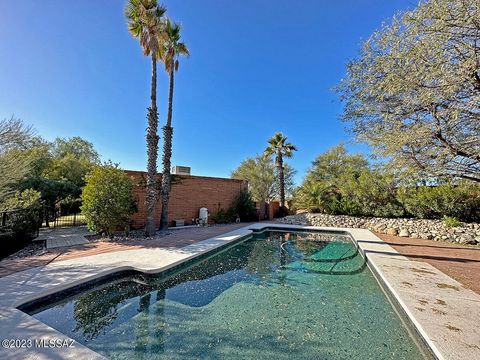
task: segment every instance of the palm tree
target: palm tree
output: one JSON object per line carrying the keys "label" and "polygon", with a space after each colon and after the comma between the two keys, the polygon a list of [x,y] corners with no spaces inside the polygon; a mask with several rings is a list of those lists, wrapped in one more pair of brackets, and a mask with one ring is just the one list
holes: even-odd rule
{"label": "palm tree", "polygon": [[169,198],[171,186],[171,174],[170,174],[172,150],[172,141],[173,129],[171,125],[172,121],[173,91],[174,93],[174,73],[178,71],[179,63],[178,59],[180,55],[189,56],[189,51],[185,43],[180,42],[181,36],[181,27],[178,23],[173,23],[167,18],[165,29],[165,38],[161,48],[162,56],[162,60],[165,66],[165,70],[169,75],[169,92],[167,118],[166,124],[163,128],[164,141],[163,152],[163,161],[162,184],[161,190],[162,198],[162,208],[160,224],[160,229],[166,229],[168,226],[168,212]]}
{"label": "palm tree", "polygon": [[269,145],[264,151],[264,155],[267,159],[273,155],[275,156],[275,163],[277,167],[279,176],[280,198],[280,207],[282,211],[285,206],[285,183],[284,174],[283,157],[289,158],[293,156],[293,152],[297,150],[295,146],[291,143],[287,143],[287,137],[280,132],[274,135],[273,137],[268,140]]}
{"label": "palm tree", "polygon": [[147,167],[146,196],[147,218],[145,232],[146,236],[151,236],[155,234],[155,205],[157,198],[157,167],[158,145],[159,138],[158,133],[158,113],[156,101],[157,73],[156,65],[159,58],[160,58],[161,44],[164,35],[165,24],[164,15],[166,11],[165,7],[158,5],[157,0],[129,0],[125,10],[125,16],[127,17],[128,29],[132,36],[139,39],[141,47],[145,56],[151,56],[152,69],[151,84],[151,103],[148,109],[147,119],[148,123],[146,139],[147,145]]}

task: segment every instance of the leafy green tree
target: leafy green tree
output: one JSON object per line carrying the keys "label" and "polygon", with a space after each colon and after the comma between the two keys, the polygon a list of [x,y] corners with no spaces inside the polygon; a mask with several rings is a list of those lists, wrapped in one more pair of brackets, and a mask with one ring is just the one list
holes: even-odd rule
{"label": "leafy green tree", "polygon": [[44,174],[47,178],[59,180],[65,180],[75,184],[79,189],[85,185],[85,175],[90,172],[94,166],[99,164],[100,158],[93,146],[93,144],[77,136],[68,139],[56,138],[51,147],[51,161],[45,169]]}
{"label": "leafy green tree", "polygon": [[[271,158],[266,158],[263,156],[259,155],[253,158],[248,158],[242,161],[240,165],[232,172],[231,177],[233,178],[247,181],[249,190],[254,200],[260,202],[268,202],[280,198],[280,190],[278,184],[278,170]],[[287,163],[284,166],[285,191],[288,196],[292,194],[294,185],[294,181],[293,179],[295,172]]]}
{"label": "leafy green tree", "polygon": [[157,84],[157,62],[161,57],[162,44],[165,40],[165,21],[164,16],[166,9],[158,4],[157,0],[129,0],[125,12],[128,23],[128,28],[133,37],[139,39],[144,55],[151,56],[152,69],[151,84],[151,102],[148,112],[147,118],[148,122],[147,135],[147,178],[146,185],[147,191],[146,198],[147,218],[145,232],[147,237],[155,234],[155,205],[157,198],[157,168],[158,146],[159,137],[157,133],[158,131],[158,113],[156,100]]}
{"label": "leafy green tree", "polygon": [[379,156],[391,158],[393,168],[408,168],[414,171],[441,177],[457,177],[480,182],[480,69],[479,61],[480,40],[479,2],[464,0],[430,0],[420,2],[416,9],[396,15],[390,25],[382,27],[365,42],[358,58],[349,63],[346,76],[338,88],[345,105],[343,119],[351,123],[359,140],[368,142],[376,151]]}
{"label": "leafy green tree", "polygon": [[329,149],[324,153],[319,155],[312,163],[312,166],[307,173],[303,182],[296,191],[295,202],[296,207],[316,210],[329,213],[343,213],[349,209],[348,211],[353,212],[352,206],[350,201],[346,199],[342,200],[341,187],[344,187],[350,181],[356,182],[361,174],[369,170],[368,160],[361,154],[349,154],[343,144],[339,144]]}
{"label": "leafy green tree", "polygon": [[342,143],[319,155],[312,163],[312,167],[307,174],[303,183],[296,191],[295,202],[296,207],[334,214],[340,214],[370,216],[399,216],[403,214],[403,209],[396,199],[396,192],[397,184],[396,177],[380,168],[372,170],[367,159],[361,154],[349,154]]}
{"label": "leafy green tree", "polygon": [[128,225],[131,217],[136,210],[136,206],[132,193],[134,185],[132,179],[127,176],[121,169],[111,163],[107,163],[102,166],[96,167],[87,177],[87,183],[82,192],[82,205],[81,209],[87,220],[88,229],[98,232],[104,232],[111,236],[113,231],[119,227]]}
{"label": "leafy green tree", "polygon": [[181,42],[181,28],[179,24],[173,23],[167,18],[165,30],[165,39],[161,47],[162,56],[162,60],[165,66],[165,70],[169,75],[169,92],[168,103],[167,120],[163,130],[164,137],[163,156],[163,166],[161,191],[162,197],[162,207],[160,223],[160,229],[168,229],[168,212],[169,198],[171,187],[171,177],[170,173],[172,150],[172,139],[173,135],[172,120],[173,97],[174,89],[174,75],[179,67],[179,56],[189,56],[189,51],[185,43]]}
{"label": "leafy green tree", "polygon": [[368,170],[369,165],[368,161],[363,154],[349,154],[343,144],[339,144],[329,149],[324,153],[319,155],[312,163],[312,167],[308,173],[308,177],[312,178],[316,181],[321,181],[329,184],[333,184],[337,182],[339,178],[347,175],[356,178],[358,178],[362,172]]}
{"label": "leafy green tree", "polygon": [[59,202],[70,197],[76,200],[81,194],[81,189],[74,184],[66,180],[58,180],[50,179],[40,176],[30,176],[19,183],[17,187],[21,190],[33,189],[41,194],[41,198],[45,208],[44,217],[47,227],[51,219],[55,212],[56,206]]}
{"label": "leafy green tree", "polygon": [[99,156],[91,143],[78,137],[63,139],[58,138],[52,142],[48,142],[38,137],[33,137],[25,149],[11,151],[15,158],[28,160],[30,165],[28,173],[21,180],[16,183],[15,188],[19,190],[33,189],[41,193],[43,203],[45,207],[45,220],[48,226],[51,217],[60,202],[68,201],[72,203],[78,202],[82,187],[85,185],[85,177],[99,161]]}
{"label": "leafy green tree", "polygon": [[283,209],[285,208],[285,179],[283,157],[289,158],[293,156],[293,152],[298,149],[292,144],[287,142],[287,137],[280,132],[274,135],[273,137],[268,140],[269,145],[267,147],[264,151],[264,156],[267,158],[274,156],[275,160],[275,164],[278,170],[278,180],[280,196],[280,208]]}
{"label": "leafy green tree", "polygon": [[297,209],[299,208],[317,212],[332,212],[329,205],[333,203],[337,196],[337,188],[330,184],[315,180],[311,177],[307,177],[301,185],[294,193],[294,204]]}
{"label": "leafy green tree", "polygon": [[445,216],[455,217],[464,221],[478,221],[480,217],[480,185],[466,180],[453,182],[440,179],[424,185],[418,178],[404,178],[402,173],[392,173],[384,164],[370,165],[363,155],[348,154],[343,146],[337,146],[318,156],[302,184],[295,192],[294,201],[295,207],[325,213],[358,216],[401,217],[434,218],[439,219]]}
{"label": "leafy green tree", "polygon": [[33,136],[33,130],[19,119],[12,117],[9,119],[0,120],[0,204],[15,192],[14,185],[29,173],[31,162],[31,158],[27,157],[21,157],[17,156],[19,152],[27,148]]}

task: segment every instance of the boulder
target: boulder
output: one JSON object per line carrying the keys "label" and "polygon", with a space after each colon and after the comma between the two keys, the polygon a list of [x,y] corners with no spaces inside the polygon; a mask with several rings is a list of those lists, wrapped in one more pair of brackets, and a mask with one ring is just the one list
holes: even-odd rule
{"label": "boulder", "polygon": [[387,235],[391,235],[396,236],[398,233],[396,229],[394,228],[387,228],[385,231],[385,232]]}
{"label": "boulder", "polygon": [[424,232],[419,234],[420,239],[424,239],[429,240],[433,239],[433,236],[431,234]]}
{"label": "boulder", "polygon": [[403,229],[400,229],[398,236],[403,237],[409,237],[410,235],[409,231],[407,229],[401,228]]}
{"label": "boulder", "polygon": [[458,243],[465,244],[472,244],[472,245],[476,244],[476,241],[473,236],[466,234],[464,234],[458,238]]}

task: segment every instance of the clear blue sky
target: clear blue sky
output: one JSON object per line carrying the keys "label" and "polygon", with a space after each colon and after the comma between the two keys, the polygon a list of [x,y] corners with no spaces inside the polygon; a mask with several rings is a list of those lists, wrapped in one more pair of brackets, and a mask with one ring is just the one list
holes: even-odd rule
{"label": "clear blue sky", "polygon": [[[337,96],[331,90],[344,75],[347,60],[356,55],[362,41],[397,11],[413,7],[415,0],[190,0],[163,1],[171,18],[182,23],[184,40],[191,50],[191,58],[182,60],[176,79],[173,120],[174,132],[173,164],[191,166],[194,175],[227,176],[245,158],[262,151],[268,138],[277,131],[283,131],[300,150],[290,164],[298,170],[297,181],[301,180],[315,156],[341,141],[350,141],[351,137],[337,118],[342,108]],[[149,101],[151,62],[143,56],[137,41],[128,34],[123,13],[125,1],[103,0],[68,1],[50,0],[1,0],[0,8],[0,119],[14,114],[34,126],[38,134],[46,138],[80,136],[92,142],[105,160],[110,159],[129,169],[146,169],[145,143],[146,111]],[[165,120],[168,83],[166,73],[160,68],[158,80],[158,94],[161,125]],[[349,145],[353,151],[366,150],[358,145]]]}

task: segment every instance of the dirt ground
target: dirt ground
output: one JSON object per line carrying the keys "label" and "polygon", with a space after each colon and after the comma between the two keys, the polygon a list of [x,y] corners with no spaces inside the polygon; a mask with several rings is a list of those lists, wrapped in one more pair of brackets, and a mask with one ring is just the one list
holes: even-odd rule
{"label": "dirt ground", "polygon": [[447,242],[437,242],[430,240],[415,239],[381,234],[375,234],[394,248],[400,253],[412,260],[426,262],[430,264],[461,283],[466,287],[480,294],[480,246],[472,246],[455,244]]}

